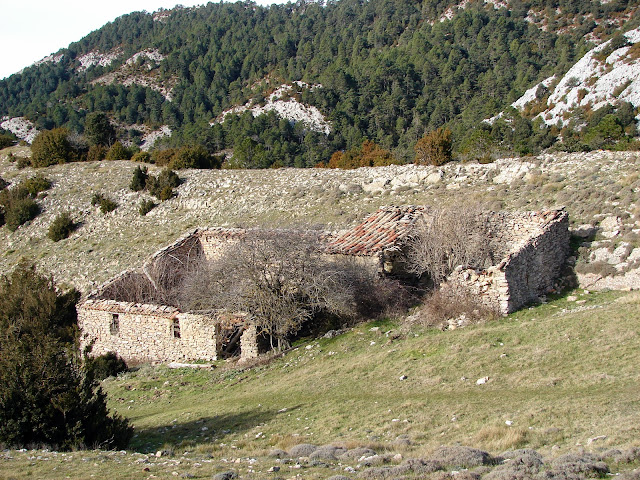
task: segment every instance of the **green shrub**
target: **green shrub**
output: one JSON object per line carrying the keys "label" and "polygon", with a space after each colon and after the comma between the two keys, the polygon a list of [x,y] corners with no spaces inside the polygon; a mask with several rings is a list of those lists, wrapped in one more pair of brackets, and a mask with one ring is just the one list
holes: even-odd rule
{"label": "green shrub", "polygon": [[139,210],[140,216],[144,216],[157,206],[157,204],[152,200],[142,200],[140,204]]}
{"label": "green shrub", "polygon": [[117,415],[110,415],[106,402],[106,396],[91,372],[83,369],[77,346],[78,338],[77,316],[75,304],[79,299],[79,293],[74,290],[62,294],[50,278],[38,274],[33,267],[22,264],[9,276],[0,277],[0,328],[4,334],[0,336],[0,436],[0,443],[12,446],[46,445],[59,450],[99,446],[106,449],[121,449],[126,447],[134,432],[126,420]]}
{"label": "green shrub", "polygon": [[125,361],[112,351],[96,357],[87,357],[86,362],[86,369],[91,375],[91,376],[97,380],[103,380],[111,376],[117,376],[119,373],[126,372],[128,368]]}
{"label": "green shrub", "polygon": [[8,182],[1,177],[0,178],[0,191],[5,189],[9,184],[9,182]]}
{"label": "green shrub", "polygon": [[151,158],[151,162],[159,166],[168,166],[177,152],[177,149],[172,148],[164,150],[156,150],[152,153]]}
{"label": "green shrub", "polygon": [[73,221],[69,212],[64,212],[56,217],[49,227],[47,235],[49,238],[55,242],[67,238],[75,228],[75,224]]}
{"label": "green shrub", "polygon": [[123,146],[121,142],[117,141],[111,147],[108,151],[106,155],[106,160],[129,160],[131,157],[129,150]]}
{"label": "green shrub", "polygon": [[21,187],[25,188],[30,195],[34,197],[39,193],[48,190],[52,186],[52,182],[48,179],[39,174],[35,176],[25,180],[21,183]]}
{"label": "green shrub", "polygon": [[3,208],[3,222],[10,231],[14,231],[22,225],[36,217],[40,213],[40,208],[33,198],[39,193],[47,189],[51,186],[51,182],[45,178],[38,175],[38,176],[25,180],[14,188],[0,190],[0,204]]}
{"label": "green shrub", "polygon": [[44,167],[73,160],[73,149],[68,139],[69,131],[64,128],[57,128],[52,130],[45,130],[40,132],[35,138],[32,144],[31,151],[32,151],[31,164],[34,167]]}
{"label": "green shrub", "polygon": [[174,188],[180,185],[180,178],[176,173],[169,169],[164,169],[157,177],[151,176],[147,179],[147,188],[150,194],[151,194],[162,201],[167,200],[173,196],[173,188]]}
{"label": "green shrub", "polygon": [[138,151],[140,152],[136,152],[132,157],[131,160],[135,162],[147,163],[151,163],[151,156],[148,152],[142,151]]}
{"label": "green shrub", "polygon": [[27,197],[16,200],[12,203],[10,208],[5,207],[5,223],[8,229],[13,232],[23,224],[35,218],[40,212],[40,208],[36,202],[31,197]]}
{"label": "green shrub", "polygon": [[0,149],[4,149],[13,145],[18,141],[12,136],[7,134],[0,134]]}
{"label": "green shrub", "polygon": [[147,167],[141,168],[139,165],[133,172],[133,176],[129,188],[135,192],[140,191],[145,189],[148,177],[148,171]]}
{"label": "green shrub", "polygon": [[105,159],[107,152],[107,148],[101,145],[92,145],[89,149],[87,155],[87,161],[101,161]]}
{"label": "green shrub", "polygon": [[17,159],[16,164],[16,165],[18,169],[23,169],[27,167],[32,166],[31,161],[32,160],[28,157],[20,156],[15,158]]}
{"label": "green shrub", "polygon": [[105,196],[100,193],[94,193],[91,202],[92,206],[98,206],[103,214],[109,213],[117,208],[117,203],[111,199]]}
{"label": "green shrub", "polygon": [[213,156],[201,145],[198,145],[193,147],[187,146],[183,147],[173,155],[169,163],[169,167],[175,169],[184,169],[188,168],[199,169],[221,169],[223,157]]}

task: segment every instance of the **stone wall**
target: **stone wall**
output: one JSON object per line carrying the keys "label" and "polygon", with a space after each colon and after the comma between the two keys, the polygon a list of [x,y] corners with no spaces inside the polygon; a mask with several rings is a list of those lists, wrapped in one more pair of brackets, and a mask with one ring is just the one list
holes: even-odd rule
{"label": "stone wall", "polygon": [[509,250],[498,264],[481,271],[459,267],[446,279],[449,286],[460,286],[477,296],[482,302],[504,314],[512,312],[529,303],[534,302],[552,289],[561,272],[569,252],[568,214],[562,210],[554,210],[546,212],[506,213],[493,214],[491,221],[494,231],[493,240]]}
{"label": "stone wall", "polygon": [[143,305],[105,300],[88,300],[78,306],[78,322],[82,332],[82,348],[93,342],[92,355],[100,355],[109,352],[115,352],[127,361],[216,360],[218,348],[217,339],[217,317],[183,313],[172,307],[152,305]]}
{"label": "stone wall", "polygon": [[242,239],[248,232],[243,229],[221,228],[212,228],[199,231],[196,234],[204,255],[207,261],[213,261],[217,260],[231,247]]}

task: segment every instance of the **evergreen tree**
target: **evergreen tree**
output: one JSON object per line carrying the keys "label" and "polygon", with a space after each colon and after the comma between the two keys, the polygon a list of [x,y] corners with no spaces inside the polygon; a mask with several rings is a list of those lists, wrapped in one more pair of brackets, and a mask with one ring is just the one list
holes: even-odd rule
{"label": "evergreen tree", "polygon": [[58,292],[52,279],[39,275],[33,267],[21,263],[10,276],[0,278],[0,442],[10,446],[45,444],[58,449],[69,449],[77,447],[125,448],[133,434],[127,420],[115,415],[110,415],[106,405],[106,397],[91,373],[84,372],[78,348],[77,314],[74,306],[80,296],[75,290],[62,294]]}

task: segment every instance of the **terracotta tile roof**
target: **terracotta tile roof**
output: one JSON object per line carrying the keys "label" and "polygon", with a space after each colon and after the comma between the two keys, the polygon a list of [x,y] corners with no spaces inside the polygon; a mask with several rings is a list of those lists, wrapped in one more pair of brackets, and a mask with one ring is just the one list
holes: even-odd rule
{"label": "terracotta tile roof", "polygon": [[332,254],[339,254],[365,256],[373,255],[399,245],[411,230],[415,222],[425,212],[425,207],[412,206],[392,207],[382,208],[365,219],[362,223],[343,233],[329,243],[326,252]]}

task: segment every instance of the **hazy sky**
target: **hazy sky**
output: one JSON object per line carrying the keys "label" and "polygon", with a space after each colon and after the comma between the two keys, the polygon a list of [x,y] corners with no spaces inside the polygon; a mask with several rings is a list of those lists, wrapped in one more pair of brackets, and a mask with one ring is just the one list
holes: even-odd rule
{"label": "hazy sky", "polygon": [[[208,1],[168,0],[106,0],[102,1],[92,0],[3,0],[0,15],[0,78],[4,78],[78,40],[107,23],[124,14],[144,10],[152,12],[161,8],[172,8],[177,4],[188,6],[206,4]],[[256,0],[258,4],[287,3],[282,0]]]}

